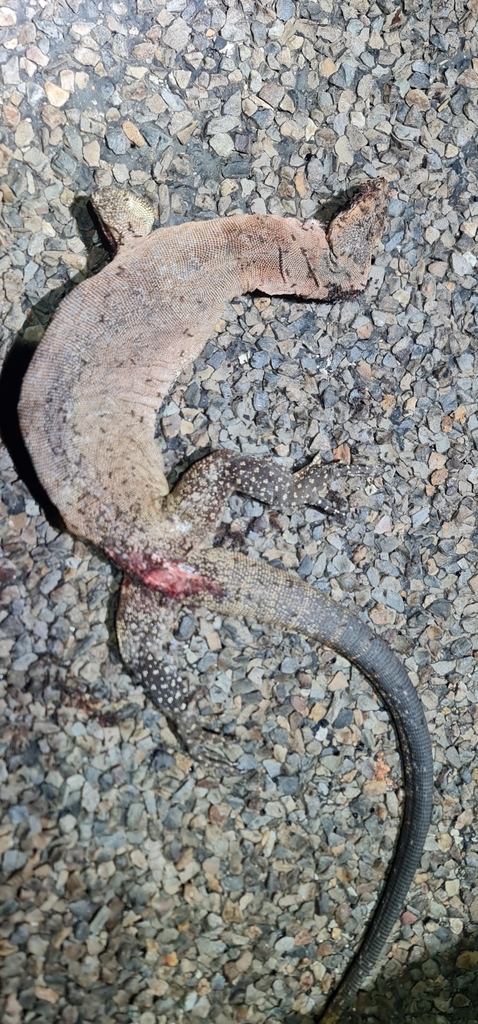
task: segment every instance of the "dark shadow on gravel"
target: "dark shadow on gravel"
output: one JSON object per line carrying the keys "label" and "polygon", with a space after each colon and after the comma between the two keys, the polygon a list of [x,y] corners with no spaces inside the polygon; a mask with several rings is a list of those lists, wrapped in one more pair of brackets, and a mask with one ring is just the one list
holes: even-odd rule
{"label": "dark shadow on gravel", "polygon": [[[55,529],[64,530],[62,519],[39,480],[21,433],[18,414],[18,404],[23,380],[38,343],[30,338],[34,328],[39,326],[46,330],[61,301],[86,276],[82,274],[69,279],[46,295],[30,308],[23,326],[16,336],[5,358],[0,376],[0,435],[11,457],[19,477],[23,480],[35,501],[42,507],[49,522]],[[108,261],[104,248],[100,248],[95,237],[95,226],[90,215],[87,196],[74,199],[71,208],[72,217],[77,221],[80,235],[87,249],[87,277],[95,273]]]}
{"label": "dark shadow on gravel", "polygon": [[[18,412],[18,404],[23,380],[35,350],[37,344],[27,339],[26,333],[34,324],[42,321],[46,303],[42,299],[29,313],[24,327],[15,338],[6,356],[0,376],[0,435],[11,457],[18,476],[23,480],[32,496],[44,511],[46,517],[52,526],[60,531],[64,528],[60,515],[39,481],[21,433]],[[59,287],[48,296],[50,319],[60,300],[65,294],[64,287]]]}
{"label": "dark shadow on gravel", "polygon": [[[469,935],[450,949],[441,951],[406,966],[392,977],[386,978],[379,974],[371,989],[360,993],[355,1010],[341,1015],[335,1024],[475,1024],[478,1019],[478,931]],[[321,1014],[305,1015],[294,1013],[284,1018],[271,1016],[269,1021],[280,1020],[282,1024],[320,1024]]]}

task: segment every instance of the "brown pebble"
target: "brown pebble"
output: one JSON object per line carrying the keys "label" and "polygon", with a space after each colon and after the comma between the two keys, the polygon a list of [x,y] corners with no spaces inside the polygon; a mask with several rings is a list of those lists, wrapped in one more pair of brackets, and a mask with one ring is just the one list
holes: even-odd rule
{"label": "brown pebble", "polygon": [[129,120],[122,121],[122,130],[131,143],[139,148],[147,143],[145,139],[137,127]]}

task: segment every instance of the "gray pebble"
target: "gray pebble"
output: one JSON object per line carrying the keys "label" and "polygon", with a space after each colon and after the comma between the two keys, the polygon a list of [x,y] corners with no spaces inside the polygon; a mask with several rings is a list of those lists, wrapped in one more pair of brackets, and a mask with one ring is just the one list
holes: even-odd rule
{"label": "gray pebble", "polygon": [[116,155],[123,155],[127,153],[131,146],[130,142],[123,131],[120,127],[112,126],[106,133],[105,137],[108,148]]}

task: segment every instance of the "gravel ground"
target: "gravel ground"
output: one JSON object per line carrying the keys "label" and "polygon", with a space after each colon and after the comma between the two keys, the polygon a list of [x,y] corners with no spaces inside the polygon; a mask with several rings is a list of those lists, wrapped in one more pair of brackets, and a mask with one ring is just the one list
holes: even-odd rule
{"label": "gravel ground", "polygon": [[341,602],[356,606],[401,656],[423,701],[434,743],[436,790],[434,821],[406,910],[351,1021],[430,1023],[476,1021],[478,838],[476,834],[478,583],[475,524],[478,408],[475,380],[478,74],[477,0],[422,4],[417,0],[259,4],[246,0],[184,0],[95,3],[90,0],[12,0],[1,7],[3,102],[1,173],[3,354],[16,339],[2,376],[1,533],[0,657],[2,666],[0,960],[4,1024],[31,1022],[169,1024],[195,1021],[305,1024],[343,971],[373,905],[393,846],[401,799],[401,777],[395,737],[369,686],[343,659],[300,638],[262,629],[259,624],[185,613],[180,626],[186,669],[210,689],[208,709],[224,713],[232,758],[241,749],[260,766],[252,778],[214,777],[190,763],[162,718],[122,669],[111,630],[118,577],[101,555],[59,530],[53,510],[36,504],[40,497],[20,451],[14,412],[20,376],[60,297],[105,259],[85,201],[95,185],[127,184],[159,204],[161,224],[245,211],[327,219],[351,185],[380,173],[391,183],[390,219],[364,296],[332,307],[256,296],[232,302],[193,372],[180,380],[160,412],[159,427],[168,471],[208,444],[272,456],[291,468],[320,452],[326,462],[343,456],[363,469],[346,484],[350,511],[344,524],[309,510],[288,516],[235,496],[224,518],[228,536],[254,556],[290,567]]}

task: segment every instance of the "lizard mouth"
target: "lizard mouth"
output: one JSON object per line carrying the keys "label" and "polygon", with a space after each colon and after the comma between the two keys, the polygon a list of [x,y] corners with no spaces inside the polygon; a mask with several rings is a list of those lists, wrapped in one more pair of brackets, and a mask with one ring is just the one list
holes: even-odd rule
{"label": "lizard mouth", "polygon": [[202,593],[213,594],[217,597],[222,596],[222,589],[218,583],[209,577],[199,572],[193,567],[178,560],[144,552],[138,552],[126,554],[114,548],[104,548],[106,554],[130,577],[140,582],[148,588],[159,592],[167,597],[181,600],[193,595]]}

